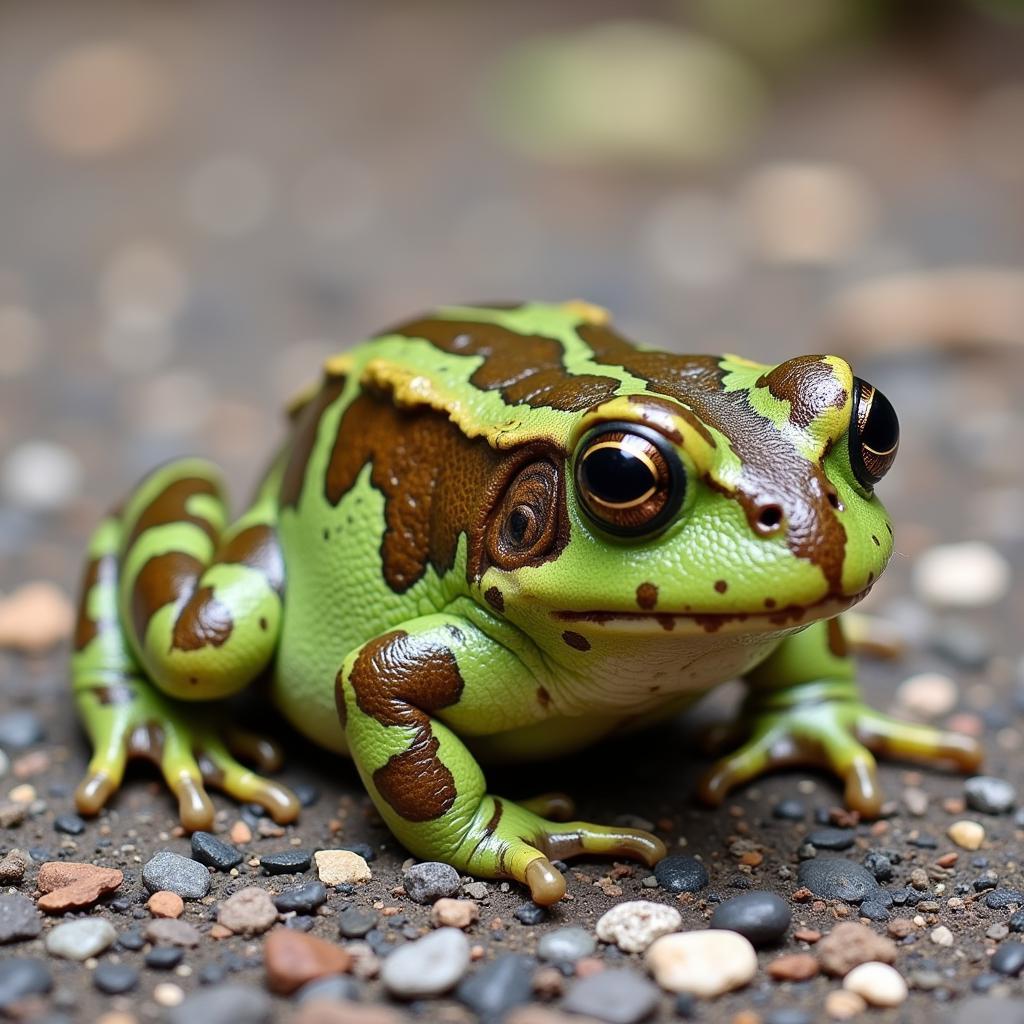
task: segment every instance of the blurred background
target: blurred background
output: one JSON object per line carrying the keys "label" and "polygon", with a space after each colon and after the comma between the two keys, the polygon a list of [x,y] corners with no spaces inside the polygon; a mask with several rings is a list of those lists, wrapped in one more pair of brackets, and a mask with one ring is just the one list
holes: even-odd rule
{"label": "blurred background", "polygon": [[[1024,5],[1013,0],[699,0],[479,3],[264,2],[130,3],[96,1],[0,5],[0,592],[38,578],[72,591],[86,534],[101,512],[155,462],[189,451],[220,460],[240,502],[280,437],[282,403],[316,376],[324,356],[431,304],[468,300],[583,297],[612,308],[620,328],[640,341],[683,351],[735,351],[772,362],[804,351],[838,351],[891,396],[904,419],[904,453],[881,492],[894,511],[903,555],[945,539],[986,540],[1015,560],[1021,554],[1024,291]],[[1012,622],[1024,618],[1019,592],[1007,610]]]}

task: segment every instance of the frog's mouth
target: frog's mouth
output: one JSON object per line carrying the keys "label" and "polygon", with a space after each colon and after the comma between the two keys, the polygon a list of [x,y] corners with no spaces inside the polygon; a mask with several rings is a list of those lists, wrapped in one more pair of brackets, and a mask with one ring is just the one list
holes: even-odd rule
{"label": "frog's mouth", "polygon": [[871,586],[851,596],[832,596],[807,606],[791,605],[770,611],[746,612],[698,612],[676,613],[672,612],[594,611],[556,611],[551,614],[557,621],[589,624],[609,633],[648,633],[658,630],[680,634],[756,634],[796,630],[817,621],[834,617],[854,606],[870,592]]}

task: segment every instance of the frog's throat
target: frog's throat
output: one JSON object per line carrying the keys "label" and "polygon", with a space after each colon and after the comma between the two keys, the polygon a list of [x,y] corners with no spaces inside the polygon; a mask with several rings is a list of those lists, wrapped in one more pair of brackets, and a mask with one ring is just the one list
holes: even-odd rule
{"label": "frog's throat", "polygon": [[660,631],[671,632],[679,635],[716,633],[725,635],[734,634],[761,634],[798,629],[817,621],[835,617],[855,605],[869,593],[872,588],[868,587],[853,596],[832,596],[807,606],[792,605],[765,612],[700,613],[644,612],[597,610],[583,611],[556,610],[551,614],[557,621],[591,625],[609,633],[648,634]]}

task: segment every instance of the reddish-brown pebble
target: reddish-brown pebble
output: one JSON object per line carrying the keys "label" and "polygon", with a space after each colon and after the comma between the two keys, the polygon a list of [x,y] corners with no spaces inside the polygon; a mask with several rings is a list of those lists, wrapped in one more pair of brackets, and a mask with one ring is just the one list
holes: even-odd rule
{"label": "reddish-brown pebble", "polygon": [[822,933],[816,929],[804,928],[800,928],[794,932],[793,936],[795,940],[812,944],[816,943],[822,938]]}
{"label": "reddish-brown pebble", "polygon": [[911,919],[903,918],[897,918],[887,923],[887,930],[889,935],[896,939],[903,939],[915,931],[915,925]]}
{"label": "reddish-brown pebble", "polygon": [[449,926],[464,929],[469,927],[478,920],[480,913],[478,905],[470,900],[463,900],[448,898],[441,898],[434,903],[431,910],[432,923],[436,926]]}
{"label": "reddish-brown pebble", "polygon": [[819,965],[817,959],[809,953],[795,953],[782,955],[768,965],[767,972],[775,981],[801,981],[811,979],[819,973]]}
{"label": "reddish-brown pebble", "polygon": [[235,822],[230,831],[229,836],[232,843],[236,845],[243,845],[249,843],[252,839],[252,832],[248,825],[244,822],[240,820]]}
{"label": "reddish-brown pebble", "polygon": [[817,955],[823,971],[834,976],[843,977],[853,969],[863,963],[876,961],[891,965],[896,960],[897,949],[892,940],[875,932],[865,925],[853,922],[838,924],[817,946]]}
{"label": "reddish-brown pebble", "polygon": [[146,905],[150,912],[154,917],[176,919],[184,912],[184,902],[178,894],[170,891],[158,891],[151,896]]}
{"label": "reddish-brown pebble", "polygon": [[762,1018],[756,1012],[749,1010],[743,1010],[734,1015],[732,1019],[732,1024],[761,1024]]}
{"label": "reddish-brown pebble", "polygon": [[595,957],[584,957],[577,961],[575,965],[575,972],[578,977],[583,978],[591,976],[601,972],[605,967],[604,962]]}
{"label": "reddish-brown pebble", "polygon": [[235,934],[230,929],[219,923],[215,923],[211,927],[208,934],[214,939],[219,940],[229,938]]}
{"label": "reddish-brown pebble", "polygon": [[956,864],[959,858],[959,854],[955,850],[938,857],[935,863],[940,867],[945,868],[951,868]]}
{"label": "reddish-brown pebble", "polygon": [[62,913],[70,910],[89,908],[104,896],[114,892],[123,882],[123,873],[117,869],[93,866],[89,864],[57,861],[44,863],[41,867],[37,879],[37,886],[43,894],[37,902],[38,908],[48,913]]}
{"label": "reddish-brown pebble", "polygon": [[337,1001],[325,999],[313,999],[303,1004],[295,1016],[291,1018],[292,1024],[402,1024],[405,1019],[401,1014],[387,1006],[375,1005],[364,1005],[348,1001]]}
{"label": "reddish-brown pebble", "polygon": [[264,945],[264,955],[268,987],[275,993],[289,995],[305,984],[317,978],[349,971],[353,961],[351,954],[341,947],[311,935],[279,926],[269,933]]}

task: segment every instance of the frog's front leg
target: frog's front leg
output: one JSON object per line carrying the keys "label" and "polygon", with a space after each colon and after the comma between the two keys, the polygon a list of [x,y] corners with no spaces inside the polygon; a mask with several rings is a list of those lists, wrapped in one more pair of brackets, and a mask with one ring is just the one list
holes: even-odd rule
{"label": "frog's front leg", "polygon": [[281,570],[273,527],[273,479],[269,481],[251,510],[231,528],[223,531],[224,508],[215,471],[207,463],[185,459],[154,472],[127,501],[123,510],[104,521],[94,534],[80,600],[72,673],[76,705],[95,750],[75,801],[81,813],[96,814],[121,784],[127,760],[135,756],[153,761],[178,799],[182,823],[191,830],[211,827],[214,811],[204,786],[214,785],[238,799],[263,805],[279,823],[295,819],[299,803],[285,787],[254,773],[235,760],[232,751],[255,761],[262,770],[272,770],[280,756],[273,746],[233,727],[222,708],[201,703],[241,690],[267,664],[275,647],[280,611]]}
{"label": "frog's front leg", "polygon": [[715,764],[700,783],[699,793],[708,803],[719,804],[733,787],[765,773],[784,766],[804,765],[830,768],[844,781],[846,805],[867,817],[878,816],[882,803],[874,754],[927,762],[946,761],[967,772],[977,768],[983,756],[980,744],[969,736],[894,719],[864,705],[855,682],[853,661],[849,658],[838,618],[817,623],[783,641],[776,650],[745,677],[750,690],[731,738],[745,741]]}
{"label": "frog's front leg", "polygon": [[348,657],[337,680],[337,703],[350,750],[369,794],[392,831],[416,856],[448,862],[461,871],[484,877],[510,878],[526,884],[537,904],[554,904],[565,892],[565,880],[550,861],[586,853],[634,858],[653,865],[665,852],[662,841],[643,831],[551,820],[564,809],[564,801],[552,796],[522,805],[488,794],[482,770],[458,736],[461,727],[479,736],[481,720],[495,733],[540,717],[537,679],[512,650],[487,636],[479,627],[458,616],[439,614],[418,618],[368,642]]}

